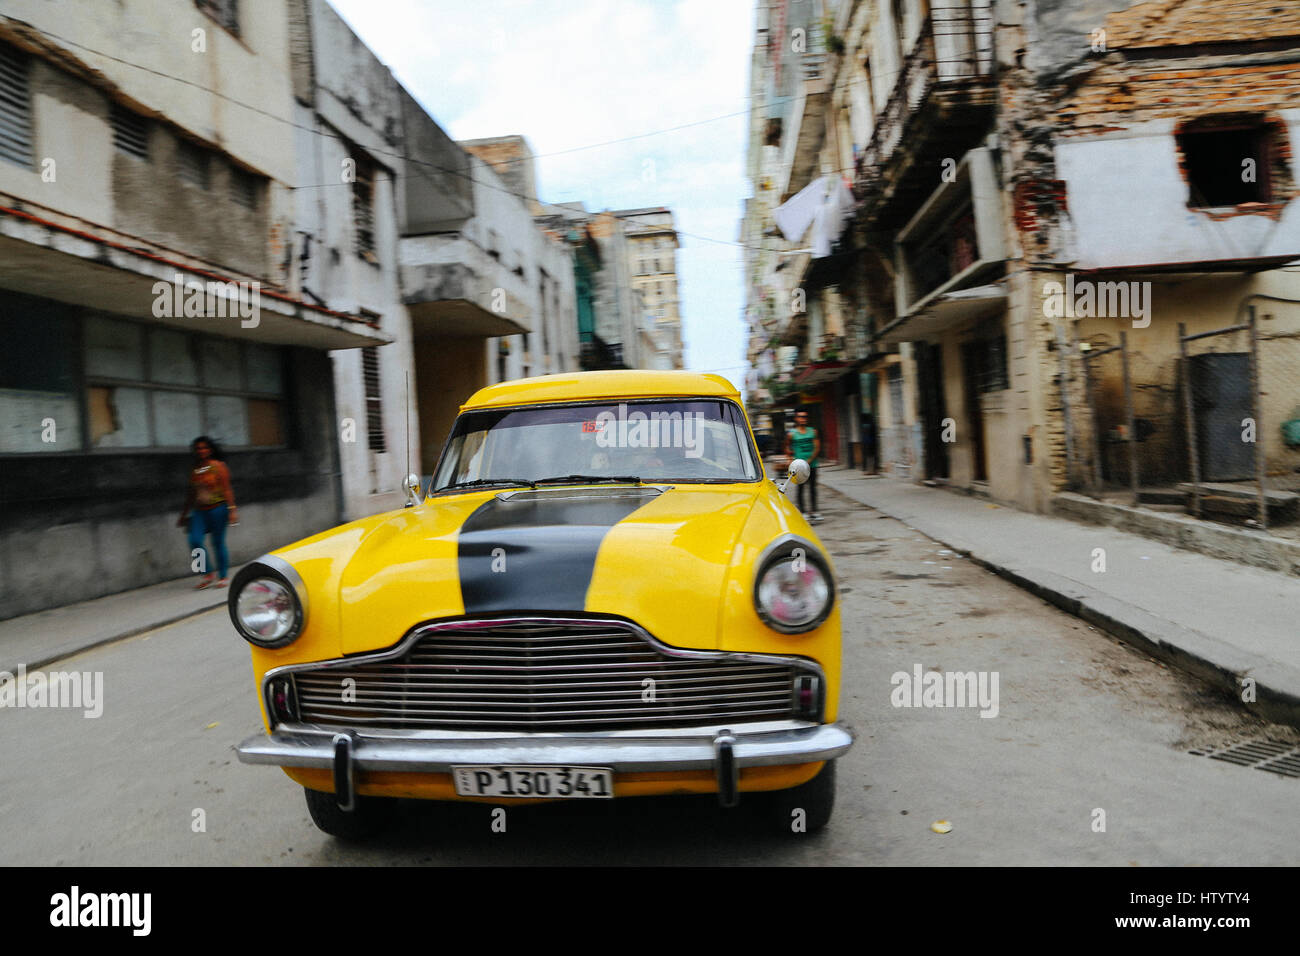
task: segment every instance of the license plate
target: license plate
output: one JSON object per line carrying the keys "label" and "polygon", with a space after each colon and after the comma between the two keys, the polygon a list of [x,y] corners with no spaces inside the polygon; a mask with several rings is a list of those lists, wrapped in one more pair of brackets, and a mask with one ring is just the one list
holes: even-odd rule
{"label": "license plate", "polygon": [[612,770],[607,768],[576,767],[496,766],[464,766],[452,768],[457,795],[504,797],[532,799],[556,799],[612,798]]}

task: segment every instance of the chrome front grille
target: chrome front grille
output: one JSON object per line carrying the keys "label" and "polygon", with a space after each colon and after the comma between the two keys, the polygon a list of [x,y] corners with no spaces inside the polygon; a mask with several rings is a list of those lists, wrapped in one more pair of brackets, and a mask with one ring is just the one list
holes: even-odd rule
{"label": "chrome front grille", "polygon": [[809,716],[809,700],[816,700],[818,669],[797,659],[757,658],[665,648],[633,627],[612,622],[490,621],[426,626],[399,656],[362,663],[292,670],[299,719],[309,723],[380,729],[437,729],[576,732],[664,727],[682,727]]}

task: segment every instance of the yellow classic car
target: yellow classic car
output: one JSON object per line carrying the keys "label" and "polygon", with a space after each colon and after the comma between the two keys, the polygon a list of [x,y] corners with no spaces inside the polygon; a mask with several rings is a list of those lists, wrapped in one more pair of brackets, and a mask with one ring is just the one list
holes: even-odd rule
{"label": "yellow classic car", "polygon": [[[363,838],[382,824],[386,797],[502,804],[714,792],[725,807],[755,799],[788,832],[814,832],[829,821],[834,799],[834,760],[850,748],[853,736],[837,721],[842,631],[831,562],[803,517],[764,471],[740,396],[723,377],[685,372],[600,371],[515,380],[481,389],[462,406],[426,493],[409,475],[407,508],[358,520],[272,552],[243,567],[231,585],[228,610],[236,630],[249,642],[266,731],[239,744],[241,761],[278,765],[305,790],[311,817],[324,832],[344,838]],[[806,478],[807,464],[795,461],[790,480]]]}

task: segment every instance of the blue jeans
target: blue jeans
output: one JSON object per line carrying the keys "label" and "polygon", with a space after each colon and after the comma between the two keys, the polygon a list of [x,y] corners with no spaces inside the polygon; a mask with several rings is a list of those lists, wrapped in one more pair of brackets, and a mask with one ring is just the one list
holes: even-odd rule
{"label": "blue jeans", "polygon": [[205,550],[205,566],[209,574],[213,571],[212,552],[215,551],[219,579],[226,579],[229,566],[229,557],[225,542],[225,535],[229,512],[226,504],[221,504],[207,510],[196,509],[190,514],[189,535],[189,543],[192,555],[195,549],[203,549],[205,536],[211,535],[213,549]]}

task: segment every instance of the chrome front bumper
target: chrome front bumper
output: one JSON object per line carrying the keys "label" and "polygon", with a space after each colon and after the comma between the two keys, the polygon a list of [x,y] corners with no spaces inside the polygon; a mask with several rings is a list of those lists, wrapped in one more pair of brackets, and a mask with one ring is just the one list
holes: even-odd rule
{"label": "chrome front bumper", "polygon": [[[711,770],[718,776],[720,798],[727,806],[735,802],[739,770],[745,767],[803,764],[831,760],[848,751],[854,738],[844,725],[784,720],[754,724],[638,732],[624,731],[573,735],[544,733],[507,735],[480,732],[426,731],[409,733],[344,731],[313,725],[281,724],[273,733],[251,736],[237,747],[241,762],[333,770],[337,790],[350,790],[355,771],[394,771],[448,773],[455,765],[586,766],[609,768],[616,773]],[[340,803],[350,803],[351,792],[340,794]]]}

